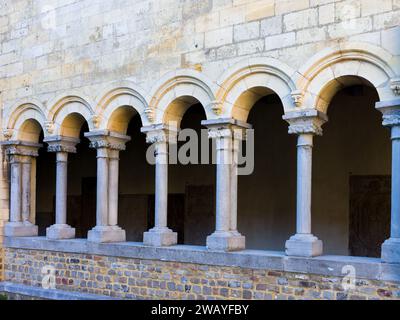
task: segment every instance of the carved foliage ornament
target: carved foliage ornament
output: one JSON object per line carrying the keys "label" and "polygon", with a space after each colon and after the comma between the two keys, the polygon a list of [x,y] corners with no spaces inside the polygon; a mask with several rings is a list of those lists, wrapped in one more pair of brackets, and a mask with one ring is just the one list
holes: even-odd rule
{"label": "carved foliage ornament", "polygon": [[297,117],[286,119],[290,124],[289,129],[289,134],[307,134],[322,135],[323,131],[322,126],[327,120],[327,118],[315,115],[311,115],[301,116]]}

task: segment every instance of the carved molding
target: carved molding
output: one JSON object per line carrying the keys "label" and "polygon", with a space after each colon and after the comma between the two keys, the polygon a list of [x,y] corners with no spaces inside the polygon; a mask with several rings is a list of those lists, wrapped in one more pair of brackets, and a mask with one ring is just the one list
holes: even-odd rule
{"label": "carved molding", "polygon": [[22,156],[37,157],[38,155],[38,151],[39,147],[15,145],[9,145],[5,147],[6,154],[10,156]]}
{"label": "carved molding", "polygon": [[157,129],[159,130],[149,131],[146,134],[146,142],[150,144],[159,143],[166,143],[173,144],[177,142],[177,131],[173,130],[163,129]]}
{"label": "carved molding", "polygon": [[394,93],[394,94],[398,96],[399,94],[400,96],[400,78],[395,78],[397,79],[392,79],[391,82],[390,87]]}
{"label": "carved molding", "polygon": [[376,107],[382,114],[382,118],[383,120],[382,122],[383,126],[386,126],[390,127],[395,126],[399,126],[400,124],[400,99],[395,99],[397,100],[387,101],[377,102]]}
{"label": "carved molding", "polygon": [[208,136],[210,139],[221,138],[229,138],[233,137],[233,133],[231,128],[223,127],[216,127],[214,128],[209,128],[208,131]]}
{"label": "carved molding", "polygon": [[49,145],[47,149],[48,152],[61,152],[72,153],[76,153],[76,149],[74,146],[62,144],[56,144],[52,145]]}
{"label": "carved molding", "polygon": [[283,119],[289,123],[289,134],[307,134],[322,135],[323,131],[322,126],[328,119],[326,115],[313,109],[311,110],[307,110],[296,112],[294,112],[284,115]]}
{"label": "carved molding", "polygon": [[91,148],[98,149],[105,148],[113,150],[122,151],[126,149],[126,142],[130,141],[130,137],[113,132],[105,131],[100,131],[96,132],[92,132],[84,135],[91,141],[89,147]]}

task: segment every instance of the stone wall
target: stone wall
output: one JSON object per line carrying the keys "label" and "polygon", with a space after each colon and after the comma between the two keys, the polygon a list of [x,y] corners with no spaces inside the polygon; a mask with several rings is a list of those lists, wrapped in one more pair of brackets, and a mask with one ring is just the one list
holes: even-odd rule
{"label": "stone wall", "polygon": [[354,288],[346,291],[342,285],[342,278],[322,275],[275,271],[270,269],[255,269],[236,267],[229,267],[201,264],[142,259],[123,258],[95,255],[6,248],[5,281],[37,287],[41,286],[42,275],[41,270],[43,266],[54,266],[56,270],[56,289],[102,295],[120,298],[133,299],[338,299],[342,300],[351,299],[400,299],[400,282],[357,279]]}
{"label": "stone wall", "polygon": [[[395,0],[178,0],[103,1],[92,2],[63,0],[55,2],[20,0],[0,2],[0,86],[5,110],[12,107],[19,99],[34,99],[42,102],[46,107],[49,100],[77,89],[90,97],[108,83],[129,78],[148,92],[161,76],[178,68],[197,68],[212,79],[216,79],[227,67],[246,57],[259,55],[277,58],[297,70],[309,57],[325,48],[344,41],[363,41],[383,48],[393,55],[400,55],[400,47],[398,43],[400,17],[400,2]],[[346,17],[354,19],[350,24]]]}

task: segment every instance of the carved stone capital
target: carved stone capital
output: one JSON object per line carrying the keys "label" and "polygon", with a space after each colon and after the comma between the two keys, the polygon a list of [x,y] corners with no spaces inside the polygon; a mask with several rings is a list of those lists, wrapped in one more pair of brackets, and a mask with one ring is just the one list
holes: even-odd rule
{"label": "carved stone capital", "polygon": [[322,135],[323,129],[322,131],[322,126],[328,119],[327,115],[314,109],[310,109],[306,110],[298,111],[287,113],[282,118],[289,123],[289,134],[305,134]]}
{"label": "carved stone capital", "polygon": [[126,143],[132,139],[129,136],[123,135],[119,133],[106,130],[99,130],[85,133],[85,137],[87,137],[90,141],[90,147],[96,149],[105,148],[113,150],[122,151],[126,149]]}
{"label": "carved stone capital", "polygon": [[76,153],[76,146],[79,142],[81,140],[74,138],[70,137],[58,136],[54,136],[52,137],[48,137],[44,140],[48,145],[48,149],[47,147],[48,152],[61,152],[72,153]]}
{"label": "carved stone capital", "polygon": [[146,142],[150,144],[159,143],[164,143],[175,144],[177,141],[178,130],[177,130],[176,126],[169,126],[165,124],[157,124],[159,125],[154,125],[143,127],[142,127],[141,131],[146,134]]}
{"label": "carved stone capital", "polygon": [[400,98],[395,100],[378,102],[376,104],[376,109],[377,109],[381,112],[383,116],[383,120],[382,124],[389,127],[396,126],[400,126]]}
{"label": "carved stone capital", "polygon": [[390,84],[390,88],[391,88],[395,95],[399,96],[400,94],[400,78],[394,78],[396,79],[391,79]]}
{"label": "carved stone capital", "polygon": [[246,130],[253,128],[250,124],[243,122],[230,118],[222,118],[218,119],[208,120],[202,121],[202,125],[206,126],[208,129],[208,135],[210,139],[219,138],[230,137],[236,139],[241,140],[245,139],[246,135]]}
{"label": "carved stone capital", "polygon": [[37,157],[38,155],[38,149],[42,147],[44,145],[25,141],[21,141],[17,140],[19,141],[10,141],[2,142],[1,144],[5,147],[5,151],[7,155],[14,156],[20,156]]}

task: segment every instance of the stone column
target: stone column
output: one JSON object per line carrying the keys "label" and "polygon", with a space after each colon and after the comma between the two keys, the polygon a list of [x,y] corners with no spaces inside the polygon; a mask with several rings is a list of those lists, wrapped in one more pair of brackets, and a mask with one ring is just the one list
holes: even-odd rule
{"label": "stone column", "polygon": [[96,225],[93,229],[89,231],[88,236],[89,241],[101,243],[106,242],[121,242],[126,241],[126,235],[125,230],[121,229],[117,224],[118,206],[118,166],[115,166],[115,161],[118,161],[118,152],[125,149],[125,143],[130,140],[130,137],[117,133],[104,130],[90,132],[85,134],[91,141],[91,147],[97,149],[97,176]]}
{"label": "stone column", "polygon": [[18,237],[38,236],[38,227],[30,221],[31,203],[31,194],[30,190],[31,186],[32,168],[32,163],[33,157],[38,157],[38,149],[43,145],[34,143],[21,141],[9,141],[2,143],[6,148],[6,154],[10,156],[11,172],[10,203],[10,221],[5,224],[4,230],[5,236]]}
{"label": "stone column", "polygon": [[168,228],[167,224],[168,206],[168,143],[176,143],[176,129],[170,128],[162,124],[142,128],[141,131],[147,134],[147,143],[151,143],[154,149],[155,163],[155,180],[155,226],[147,232],[145,232],[143,241],[145,245],[154,246],[169,246],[177,244],[177,233]]}
{"label": "stone column", "polygon": [[248,124],[242,123],[233,119],[204,120],[201,124],[209,128],[209,138],[215,139],[216,147],[216,159],[217,163],[216,170],[216,229],[214,233],[207,237],[207,246],[208,250],[225,251],[243,250],[245,247],[245,237],[240,234],[237,229],[237,192],[238,184],[237,167],[239,142],[244,129],[251,128]]}
{"label": "stone column", "polygon": [[289,129],[289,134],[298,134],[297,155],[297,213],[296,234],[286,241],[286,254],[290,256],[297,256],[312,257],[322,255],[323,249],[322,241],[313,235],[311,231],[311,221],[312,183],[312,157],[313,139],[314,135],[322,135],[322,131],[321,127],[327,120],[327,116],[315,110],[306,110],[302,111],[297,111],[285,114],[283,118],[290,124]]}
{"label": "stone column", "polygon": [[376,108],[382,112],[383,116],[383,125],[389,127],[391,131],[392,149],[392,170],[391,205],[391,231],[390,238],[383,243],[381,257],[384,262],[393,263],[400,263],[400,98],[395,100],[379,102],[376,104]]}
{"label": "stone column", "polygon": [[79,143],[79,139],[68,137],[55,136],[57,137],[50,137],[44,140],[44,141],[48,143],[48,152],[56,152],[56,158],[56,213],[55,211],[56,219],[55,224],[46,229],[46,236],[50,239],[70,239],[75,237],[75,229],[67,224],[67,183],[68,177],[67,173],[68,163],[68,153],[76,153],[76,144]]}

